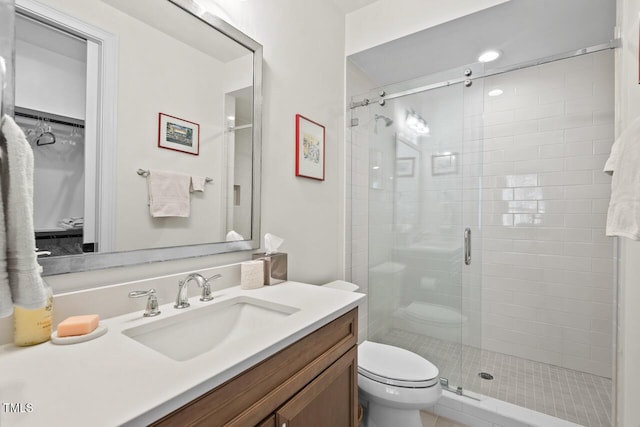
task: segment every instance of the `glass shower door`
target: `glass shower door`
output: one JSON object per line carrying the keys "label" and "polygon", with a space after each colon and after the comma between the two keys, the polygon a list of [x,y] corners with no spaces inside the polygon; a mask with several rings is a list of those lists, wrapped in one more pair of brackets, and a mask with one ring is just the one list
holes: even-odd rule
{"label": "glass shower door", "polygon": [[[472,236],[478,232],[478,181],[464,169],[475,162],[466,160],[467,154],[473,155],[469,148],[469,127],[473,124],[471,99],[463,83],[459,83],[385,100],[384,104],[374,103],[351,110],[358,124],[352,127],[353,210],[355,222],[359,204],[366,202],[367,228],[368,339],[404,348],[419,354],[437,366],[452,388],[462,385],[463,347],[474,337],[479,337],[480,325],[472,317],[476,303],[469,300],[474,281],[471,266],[465,264],[465,229],[470,229]],[[358,184],[358,172],[363,170],[366,157],[367,185],[366,194]]]}

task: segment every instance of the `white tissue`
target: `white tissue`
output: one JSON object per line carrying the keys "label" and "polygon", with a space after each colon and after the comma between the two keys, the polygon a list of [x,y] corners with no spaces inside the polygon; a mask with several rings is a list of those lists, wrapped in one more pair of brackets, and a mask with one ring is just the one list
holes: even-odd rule
{"label": "white tissue", "polygon": [[254,289],[262,287],[264,284],[264,265],[262,260],[255,260],[251,261],[241,262],[241,278],[240,289]]}
{"label": "white tissue", "polygon": [[264,241],[265,249],[266,254],[276,254],[278,249],[284,241],[284,239],[270,233],[266,233],[264,237]]}
{"label": "white tissue", "polygon": [[228,232],[226,236],[226,241],[240,241],[245,240],[244,237],[240,234],[233,230],[232,230]]}

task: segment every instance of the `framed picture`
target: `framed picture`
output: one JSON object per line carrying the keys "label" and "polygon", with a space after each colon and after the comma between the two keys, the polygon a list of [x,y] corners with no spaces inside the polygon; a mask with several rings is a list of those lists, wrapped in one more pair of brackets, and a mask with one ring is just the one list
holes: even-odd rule
{"label": "framed picture", "polygon": [[437,175],[452,174],[457,173],[457,153],[446,153],[448,154],[436,155],[432,155],[431,161],[432,169],[432,175]]}
{"label": "framed picture", "polygon": [[199,124],[182,119],[162,113],[159,113],[158,147],[179,151],[194,155],[199,155]]}
{"label": "framed picture", "polygon": [[296,118],[296,176],[299,176],[323,181],[325,177],[325,127],[297,113]]}
{"label": "framed picture", "polygon": [[396,177],[413,177],[415,173],[415,157],[400,157],[396,159]]}

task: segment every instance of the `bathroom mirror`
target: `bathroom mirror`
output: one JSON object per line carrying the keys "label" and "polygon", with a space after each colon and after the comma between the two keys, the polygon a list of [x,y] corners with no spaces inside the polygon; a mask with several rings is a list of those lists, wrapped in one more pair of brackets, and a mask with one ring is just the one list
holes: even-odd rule
{"label": "bathroom mirror", "polygon": [[[39,259],[48,275],[245,250],[259,248],[262,46],[218,17],[204,11],[195,0],[89,0],[81,3],[64,0],[16,0],[16,120],[25,130],[36,156],[34,222],[46,233],[66,222],[62,235],[79,234],[81,241],[72,244],[80,253]],[[170,171],[191,177],[196,185],[188,200],[188,216],[153,217],[150,213],[147,171]],[[40,74],[25,71],[25,63],[53,55],[71,57],[80,77],[43,82]],[[43,88],[58,95],[50,106],[37,99]],[[34,25],[47,25],[42,46],[36,46]],[[75,54],[60,48],[62,37],[78,47]],[[76,166],[53,165],[58,160],[74,160]],[[36,240],[40,250],[49,250],[46,239]],[[52,200],[40,210],[37,202],[47,196]],[[74,213],[62,209],[72,205],[79,206]],[[64,170],[57,179],[53,176],[56,168]],[[45,183],[44,190],[38,190],[38,181]],[[48,132],[57,136],[55,144]],[[75,111],[71,103],[77,98]]]}

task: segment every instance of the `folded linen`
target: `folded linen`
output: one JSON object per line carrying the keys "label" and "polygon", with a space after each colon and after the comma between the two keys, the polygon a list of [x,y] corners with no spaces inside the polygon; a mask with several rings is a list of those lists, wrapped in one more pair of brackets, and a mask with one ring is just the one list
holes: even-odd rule
{"label": "folded linen", "polygon": [[147,181],[148,185],[150,213],[152,217],[190,217],[190,194],[189,194],[191,179],[189,175],[166,171],[150,170]]}
{"label": "folded linen", "polygon": [[68,218],[63,218],[59,223],[60,227],[64,228],[65,229],[82,229],[84,226],[84,219],[81,217],[72,217]]}

